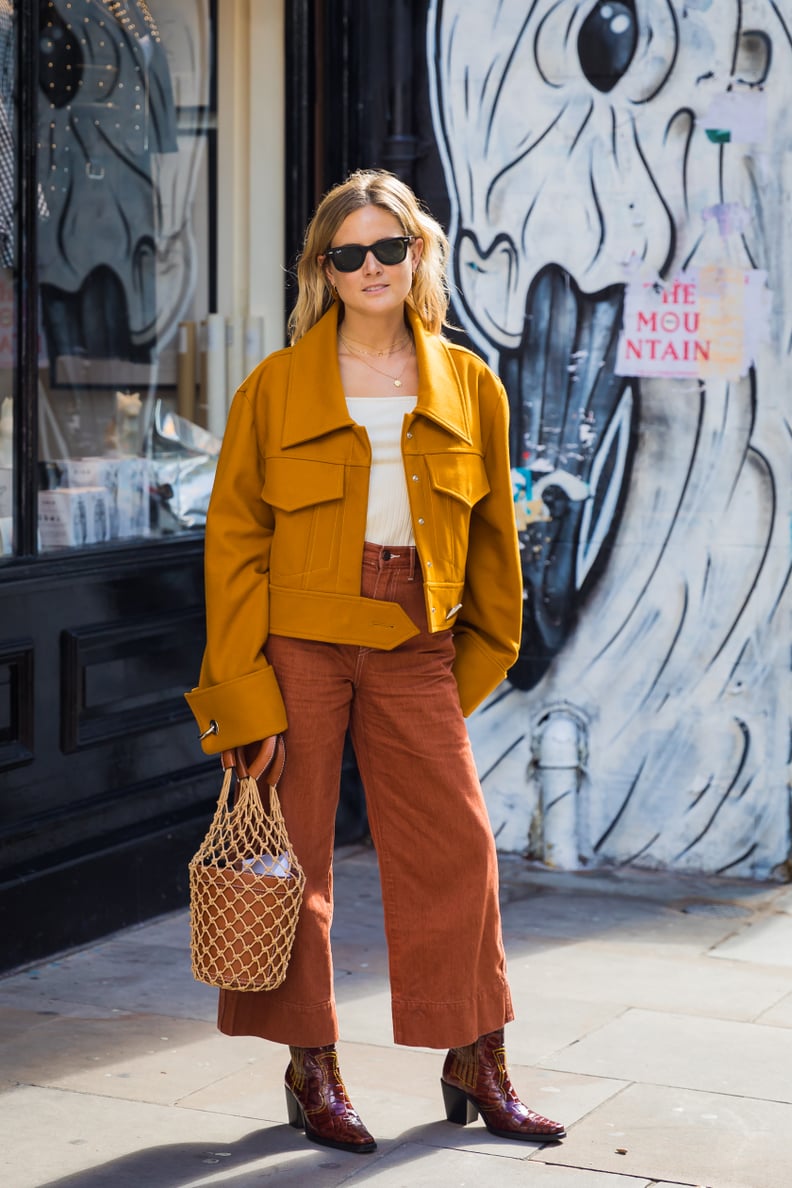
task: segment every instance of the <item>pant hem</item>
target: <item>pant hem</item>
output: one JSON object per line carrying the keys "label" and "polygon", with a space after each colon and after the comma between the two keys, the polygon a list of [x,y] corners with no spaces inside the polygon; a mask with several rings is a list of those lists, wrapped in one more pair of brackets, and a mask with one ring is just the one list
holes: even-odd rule
{"label": "pant hem", "polygon": [[233,1036],[251,1036],[278,1043],[299,1047],[318,1047],[336,1043],[338,1039],[338,1027],[334,1004],[330,1001],[313,1005],[278,1003],[278,1018],[267,1018],[264,1011],[249,1011],[247,1003],[242,1004],[236,1001],[237,996],[247,998],[247,992],[226,992],[221,992],[218,1007],[217,1027],[222,1034]]}
{"label": "pant hem", "polygon": [[515,1019],[509,989],[505,984],[497,995],[487,994],[459,1003],[428,1003],[394,998],[392,1006],[394,1041],[399,1045],[444,1049],[463,1046],[474,1042],[481,1036],[496,1030]]}

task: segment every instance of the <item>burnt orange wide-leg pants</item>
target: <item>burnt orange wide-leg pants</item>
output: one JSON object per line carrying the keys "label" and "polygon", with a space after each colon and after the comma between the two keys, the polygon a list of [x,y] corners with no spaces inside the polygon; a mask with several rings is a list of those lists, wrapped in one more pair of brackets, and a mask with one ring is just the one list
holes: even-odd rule
{"label": "burnt orange wide-leg pants", "polygon": [[365,546],[361,594],[401,603],[421,633],[392,651],[271,636],[265,649],[278,678],[288,714],[287,763],[278,791],[291,839],[306,874],[306,889],[288,974],[280,987],[268,992],[220,991],[218,1026],[225,1034],[257,1036],[303,1048],[333,1043],[338,1037],[330,940],[334,830],[345,736],[348,725],[366,795],[369,824],[379,863],[389,961],[394,1039],[399,1044],[443,1048],[467,1044],[513,1019],[502,944],[495,845],[452,673],[453,643],[450,631],[428,633],[420,571],[413,548]]}

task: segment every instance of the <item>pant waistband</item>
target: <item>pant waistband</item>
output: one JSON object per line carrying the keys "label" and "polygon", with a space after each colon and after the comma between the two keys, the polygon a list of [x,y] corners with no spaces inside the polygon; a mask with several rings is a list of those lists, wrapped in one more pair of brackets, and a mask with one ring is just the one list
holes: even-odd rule
{"label": "pant waistband", "polygon": [[415,546],[388,546],[366,542],[364,546],[363,559],[363,566],[373,566],[379,569],[395,569],[408,571],[410,578],[414,577],[417,564],[417,551]]}

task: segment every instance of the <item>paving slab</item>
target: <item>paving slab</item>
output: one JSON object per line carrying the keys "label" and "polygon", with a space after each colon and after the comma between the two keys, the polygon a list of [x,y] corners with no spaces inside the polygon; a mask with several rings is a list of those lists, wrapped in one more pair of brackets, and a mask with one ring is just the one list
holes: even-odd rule
{"label": "paving slab", "polygon": [[171,946],[147,942],[145,930],[138,930],[136,939],[116,937],[0,980],[0,1005],[20,1005],[42,1008],[63,1002],[79,1003],[106,1009],[110,1006],[127,1011],[161,1013],[211,1021],[216,1019],[216,992],[211,988],[195,981],[190,971],[189,947],[180,951]]}
{"label": "paving slab", "polygon": [[[523,1188],[526,1184],[531,1188],[614,1188],[612,1177],[574,1168],[554,1167],[532,1160],[511,1161],[468,1151],[427,1151],[422,1144],[404,1143],[387,1154],[371,1169],[361,1169],[345,1182],[350,1185],[374,1184],[381,1188],[492,1188],[495,1184],[502,1188]],[[624,1177],[620,1182],[620,1188],[647,1188],[649,1182],[644,1178]]]}
{"label": "paving slab", "polygon": [[632,1009],[576,1044],[541,1061],[541,1066],[632,1082],[648,1082],[792,1104],[792,1032],[768,1026]]}
{"label": "paving slab", "polygon": [[[351,989],[363,980],[377,979],[380,984],[382,979],[388,977],[388,958],[384,937],[346,939],[332,938],[333,960],[338,993]],[[339,983],[353,979],[344,987]]]}
{"label": "paving slab", "polygon": [[571,891],[551,892],[542,889],[527,898],[509,899],[502,907],[504,937],[523,938],[527,936],[574,940],[606,940],[617,936],[620,942],[635,940],[662,946],[684,944],[688,950],[705,952],[731,935],[737,927],[751,917],[751,909],[737,904],[708,904],[675,906],[648,899]]}
{"label": "paving slab", "polygon": [[[60,997],[50,997],[47,988],[40,987],[29,997],[22,993],[19,988],[6,992],[3,988],[7,984],[0,979],[0,1013],[7,1011],[13,1013],[17,1012],[20,1004],[30,1000],[34,1013],[44,1022],[51,1017],[96,1018],[105,1018],[109,1015],[118,1016],[130,1013],[119,1008],[96,1004],[91,1004]],[[49,985],[57,995],[59,991],[54,982]]]}
{"label": "paving slab", "polygon": [[713,1188],[788,1188],[792,1163],[792,1109],[789,1105],[645,1084],[628,1087],[578,1124],[560,1148],[542,1150],[543,1163],[571,1165],[617,1176],[610,1188],[619,1188],[622,1176]]}
{"label": "paving slab", "polygon": [[182,1096],[244,1066],[249,1057],[249,1043],[242,1037],[222,1037],[213,1026],[203,1022],[153,1015],[126,1015],[120,1018],[96,1019],[52,1018],[45,1030],[32,1041],[29,1032],[0,1044],[0,1064],[18,1082],[162,1104],[176,1103]]}
{"label": "paving slab", "polygon": [[782,999],[772,1007],[758,1016],[755,1022],[773,1026],[792,1028],[792,993],[787,998]]}
{"label": "paving slab", "polygon": [[11,1151],[5,1143],[0,1168],[10,1188],[161,1188],[184,1188],[218,1182],[240,1188],[270,1179],[291,1188],[335,1188],[346,1180],[359,1157],[306,1144],[303,1136],[288,1126],[263,1129],[248,1119],[198,1112],[66,1091],[24,1087],[7,1096],[3,1102],[4,1125],[16,1136]]}
{"label": "paving slab", "polygon": [[513,990],[591,1002],[606,1002],[701,1016],[711,1015],[738,1020],[752,1020],[788,995],[790,988],[789,974],[784,969],[770,969],[739,962],[714,961],[705,956],[668,953],[654,945],[608,941],[561,944],[538,951],[530,942],[525,945],[514,939],[508,947],[509,974]]}
{"label": "paving slab", "polygon": [[563,998],[536,992],[530,988],[532,975],[513,978],[510,965],[509,972],[515,1017],[515,1022],[505,1028],[507,1052],[511,1062],[528,1066],[536,1064],[541,1058],[575,1043],[586,1035],[618,1017],[625,1008],[622,1004],[591,1002],[580,999]]}
{"label": "paving slab", "polygon": [[711,956],[762,965],[792,967],[792,915],[784,913],[769,916],[751,923],[729,938],[724,940],[712,949]]}
{"label": "paving slab", "polygon": [[336,1006],[340,1035],[347,1039],[353,1039],[357,1042],[377,1045],[391,1042],[393,1034],[390,991],[380,978],[375,982],[369,982],[367,990],[361,989],[353,993],[349,987],[341,983],[336,984]]}
{"label": "paving slab", "polygon": [[128,928],[114,935],[116,941],[133,945],[143,943],[178,949],[179,953],[190,952],[190,933],[189,910],[181,909]]}
{"label": "paving slab", "polygon": [[[0,1006],[0,1048],[5,1042],[17,1040],[20,1036],[46,1024],[54,1016],[49,1012],[32,1011],[5,1006]],[[8,1071],[6,1064],[0,1061],[0,1067],[4,1067]]]}

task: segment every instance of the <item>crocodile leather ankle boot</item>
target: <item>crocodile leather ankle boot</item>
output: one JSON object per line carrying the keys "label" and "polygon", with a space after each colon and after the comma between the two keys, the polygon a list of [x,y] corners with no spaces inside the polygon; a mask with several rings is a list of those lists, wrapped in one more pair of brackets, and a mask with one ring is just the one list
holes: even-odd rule
{"label": "crocodile leather ankle boot", "polygon": [[479,1038],[475,1043],[449,1050],[443,1069],[441,1083],[448,1121],[463,1125],[476,1120],[480,1113],[489,1132],[496,1136],[532,1142],[545,1143],[560,1141],[566,1133],[563,1125],[546,1118],[522,1104],[511,1083],[506,1065],[503,1028]]}
{"label": "crocodile leather ankle boot", "polygon": [[298,1129],[304,1129],[307,1138],[318,1144],[355,1153],[370,1153],[376,1149],[376,1144],[352,1105],[340,1075],[335,1045],[308,1048],[290,1047],[291,1061],[284,1075],[289,1124]]}

